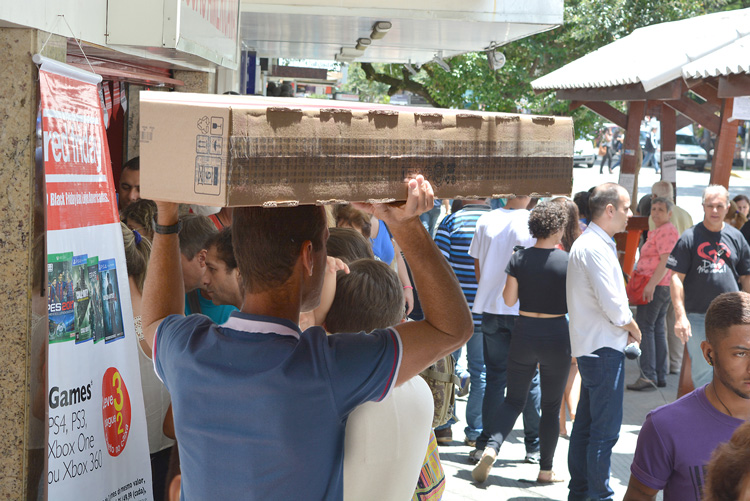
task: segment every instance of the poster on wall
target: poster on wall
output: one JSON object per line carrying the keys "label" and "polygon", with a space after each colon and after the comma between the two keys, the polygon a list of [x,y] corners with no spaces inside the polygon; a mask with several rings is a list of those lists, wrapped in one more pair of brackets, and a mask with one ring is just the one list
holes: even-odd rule
{"label": "poster on wall", "polygon": [[123,245],[103,116],[97,85],[100,77],[36,55],[33,60],[40,65],[41,134],[47,197],[47,284],[49,321],[48,380],[48,412],[47,483],[48,499],[61,500],[88,499],[106,501],[152,500],[151,473],[137,349]]}

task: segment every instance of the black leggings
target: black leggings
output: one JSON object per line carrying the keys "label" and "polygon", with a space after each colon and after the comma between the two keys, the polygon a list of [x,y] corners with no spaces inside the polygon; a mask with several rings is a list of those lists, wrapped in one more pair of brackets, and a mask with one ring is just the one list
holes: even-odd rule
{"label": "black leggings", "polygon": [[607,147],[605,147],[606,151],[602,158],[600,165],[600,174],[603,173],[603,167],[606,159],[607,162],[608,168],[610,171],[612,168],[612,153],[611,148]]}
{"label": "black leggings", "polygon": [[491,438],[486,445],[498,451],[525,406],[531,382],[538,364],[540,373],[541,403],[541,414],[539,435],[540,441],[540,470],[551,470],[559,433],[559,411],[569,373],[571,360],[570,344],[567,319],[563,317],[547,318],[536,318],[520,316],[516,320],[510,343],[507,371],[507,394],[499,412],[500,417],[496,423],[496,429],[486,429]]}

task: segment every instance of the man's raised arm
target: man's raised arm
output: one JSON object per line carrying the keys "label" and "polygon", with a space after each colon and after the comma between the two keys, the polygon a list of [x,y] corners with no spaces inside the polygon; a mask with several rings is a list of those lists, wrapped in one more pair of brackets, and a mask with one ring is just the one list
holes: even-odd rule
{"label": "man's raised arm", "polygon": [[[152,250],[145,282],[142,300],[142,322],[144,336],[149,346],[153,349],[154,337],[159,323],[167,316],[173,314],[184,314],[184,286],[181,269],[181,262],[178,233],[161,234],[155,231]],[[171,228],[179,223],[178,205],[174,203],[157,202],[157,225]]]}
{"label": "man's raised arm", "polygon": [[403,353],[397,384],[407,381],[439,359],[466,343],[473,333],[473,320],[459,283],[448,263],[419,220],[419,214],[432,208],[434,195],[431,186],[421,176],[409,181],[408,198],[406,204],[400,207],[389,205],[375,205],[374,210],[376,217],[386,222],[394,238],[401,248],[411,269],[424,314],[424,321],[403,323],[395,327],[399,333],[403,344]]}

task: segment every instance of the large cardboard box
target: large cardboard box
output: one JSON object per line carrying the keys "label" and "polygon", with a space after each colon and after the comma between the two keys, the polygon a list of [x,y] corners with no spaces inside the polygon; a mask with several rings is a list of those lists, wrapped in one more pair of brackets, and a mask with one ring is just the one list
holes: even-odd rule
{"label": "large cardboard box", "polygon": [[144,198],[218,206],[286,205],[351,201],[388,201],[406,199],[405,177],[420,173],[431,181],[439,198],[469,198],[537,194],[570,194],[572,187],[573,124],[570,118],[392,106],[319,100],[154,92],[143,91],[140,98],[140,118],[141,190]]}

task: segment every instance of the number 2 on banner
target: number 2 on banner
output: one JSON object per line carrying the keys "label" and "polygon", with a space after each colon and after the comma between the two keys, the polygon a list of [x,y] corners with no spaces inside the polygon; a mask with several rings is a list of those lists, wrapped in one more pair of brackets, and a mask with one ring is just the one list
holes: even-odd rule
{"label": "number 2 on banner", "polygon": [[106,445],[109,454],[114,457],[118,456],[125,448],[129,433],[131,418],[131,405],[126,385],[119,371],[111,366],[104,374],[102,385],[103,401],[102,408]]}

